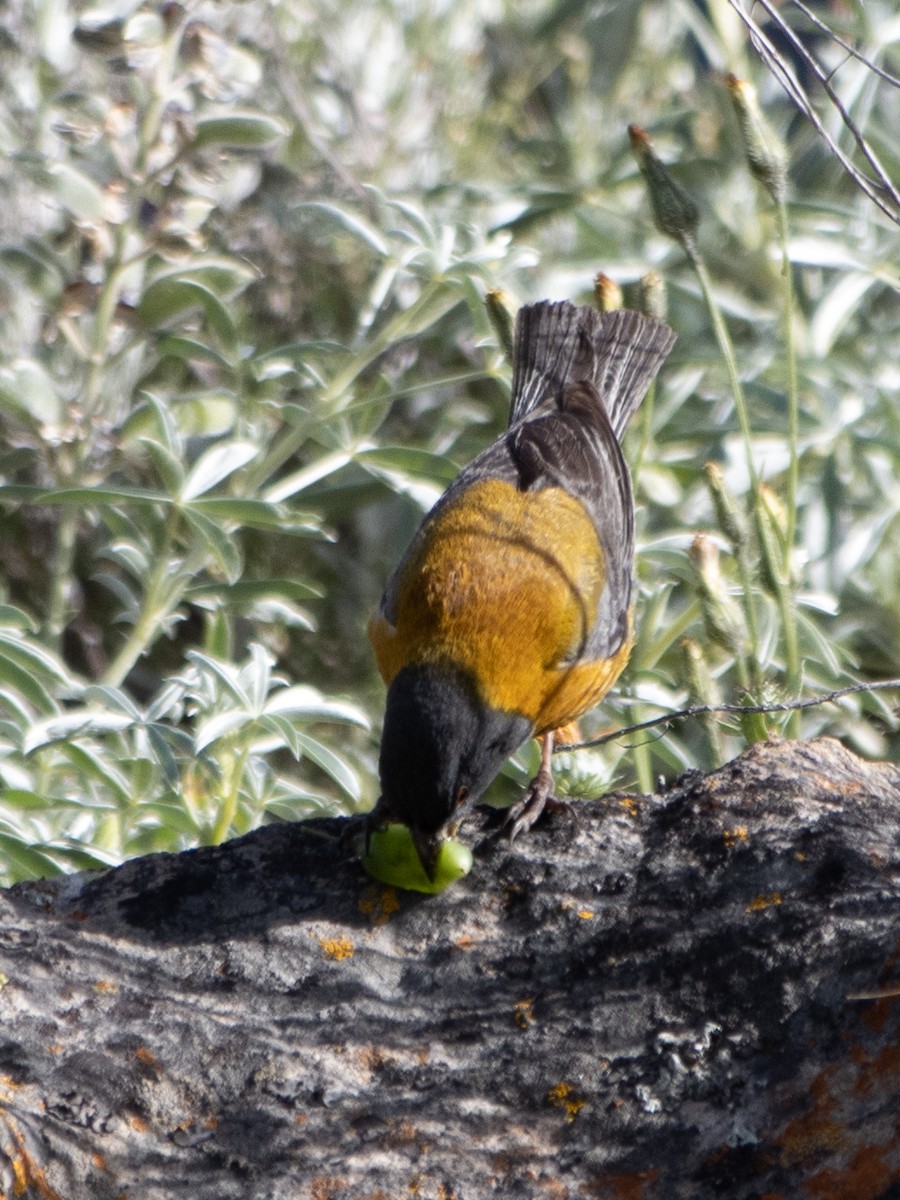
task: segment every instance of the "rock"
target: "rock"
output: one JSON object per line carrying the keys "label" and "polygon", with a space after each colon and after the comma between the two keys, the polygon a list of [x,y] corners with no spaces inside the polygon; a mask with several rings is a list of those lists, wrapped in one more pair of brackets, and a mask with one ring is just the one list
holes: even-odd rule
{"label": "rock", "polygon": [[510,846],[482,832],[472,873],[436,897],[398,891],[373,883],[338,845],[341,820],[272,825],[219,847],[134,860],[113,871],[43,880],[0,892],[0,1197],[168,1200],[352,1200],[528,1198],[795,1200],[874,1200],[900,1195],[900,767],[863,762],[832,740],[759,744],[712,775],[691,774],[655,796],[615,794],[579,805],[577,822],[558,814]]}

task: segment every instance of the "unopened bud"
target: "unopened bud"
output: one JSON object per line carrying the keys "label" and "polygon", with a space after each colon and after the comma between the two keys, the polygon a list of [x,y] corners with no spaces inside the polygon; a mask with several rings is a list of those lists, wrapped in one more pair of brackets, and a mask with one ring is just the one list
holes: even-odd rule
{"label": "unopened bud", "polygon": [[715,462],[708,462],[705,467],[706,480],[715,511],[718,525],[730,542],[736,556],[745,551],[749,540],[747,525],[744,515],[739,509],[734,497],[727,487],[721,468]]}
{"label": "unopened bud", "polygon": [[705,705],[714,706],[720,702],[720,695],[702,648],[694,639],[684,638],[680,644],[681,654],[691,701]]}
{"label": "unopened bud", "polygon": [[654,269],[645,273],[639,281],[639,307],[641,312],[658,320],[665,321],[667,316],[667,297],[665,283],[662,276]]}
{"label": "unopened bud", "polygon": [[690,557],[696,572],[705,623],[709,637],[736,657],[743,655],[744,642],[744,621],[739,607],[728,593],[727,586],[720,570],[718,549],[713,541],[700,532],[694,538],[690,552]]}
{"label": "unopened bud", "polygon": [[515,310],[509,295],[500,288],[493,288],[488,290],[484,300],[489,319],[497,337],[499,345],[510,364],[514,361],[514,338]]}
{"label": "unopened bud", "polygon": [[655,223],[660,232],[681,242],[692,242],[699,220],[699,212],[695,203],[672,177],[656,153],[649,137],[640,126],[633,124],[628,127],[633,155],[647,183]]}
{"label": "unopened bud", "polygon": [[751,173],[766,189],[777,203],[784,198],[787,169],[787,157],[784,145],[773,131],[763,115],[754,86],[749,82],[728,73],[725,79],[738,119],[746,158]]}
{"label": "unopened bud", "polygon": [[602,312],[612,312],[623,308],[623,295],[620,286],[609,276],[601,272],[596,275],[594,282],[594,297],[597,308]]}
{"label": "unopened bud", "polygon": [[787,544],[788,517],[784,504],[771,488],[764,484],[759,487],[756,510],[756,525],[758,537],[763,550],[760,563],[763,580],[772,592],[776,593],[792,582],[792,574],[789,548]]}

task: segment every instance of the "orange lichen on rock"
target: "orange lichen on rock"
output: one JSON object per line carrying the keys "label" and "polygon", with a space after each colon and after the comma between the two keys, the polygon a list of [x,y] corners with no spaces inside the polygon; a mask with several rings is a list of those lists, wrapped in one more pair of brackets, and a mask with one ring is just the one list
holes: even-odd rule
{"label": "orange lichen on rock", "polygon": [[518,1001],[514,1004],[514,1020],[517,1026],[521,1029],[526,1029],[532,1024],[534,1019],[533,1008],[533,999],[529,998]]}
{"label": "orange lichen on rock", "polygon": [[654,1190],[648,1193],[647,1188],[654,1188],[659,1176],[657,1168],[635,1172],[601,1176],[589,1186],[589,1195],[599,1200],[648,1200],[657,1194]]}
{"label": "orange lichen on rock", "polygon": [[723,831],[723,839],[727,847],[731,848],[740,843],[746,842],[748,838],[748,829],[744,826],[737,826],[732,829],[727,829]]}
{"label": "orange lichen on rock", "polygon": [[388,886],[384,887],[373,884],[367,887],[358,903],[359,910],[369,917],[373,926],[382,926],[387,924],[394,913],[398,911],[401,907],[396,888]]}
{"label": "orange lichen on rock", "polygon": [[844,1167],[826,1167],[805,1181],[805,1191],[816,1200],[881,1200],[889,1195],[890,1185],[900,1183],[900,1175],[889,1167],[884,1158],[884,1151],[889,1147],[865,1146],[857,1152]]}
{"label": "orange lichen on rock", "polygon": [[334,938],[318,938],[320,946],[327,957],[336,961],[342,961],[353,956],[355,952],[354,944],[345,935]]}
{"label": "orange lichen on rock", "polygon": [[778,1140],[782,1148],[782,1162],[786,1165],[794,1164],[817,1152],[839,1150],[845,1143],[845,1131],[836,1111],[837,1103],[830,1087],[830,1080],[837,1068],[830,1064],[814,1079],[810,1089],[812,1107],[808,1112],[787,1123]]}
{"label": "orange lichen on rock", "polygon": [[560,1082],[549,1090],[546,1097],[547,1102],[565,1111],[569,1122],[573,1121],[586,1103],[585,1099],[577,1095],[574,1088],[566,1082]]}

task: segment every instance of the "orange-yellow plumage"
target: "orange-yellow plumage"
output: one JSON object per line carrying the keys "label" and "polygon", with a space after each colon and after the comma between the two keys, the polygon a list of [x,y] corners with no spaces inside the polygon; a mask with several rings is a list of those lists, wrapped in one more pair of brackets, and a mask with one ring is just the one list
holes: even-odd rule
{"label": "orange-yellow plumage", "polygon": [[378,614],[368,627],[380,671],[387,684],[410,662],[454,665],[469,673],[486,705],[526,716],[537,734],[564,725],[596,705],[621,672],[630,651],[630,638],[610,660],[579,662],[605,582],[604,558],[595,527],[582,504],[559,487],[526,493],[499,479],[475,483],[452,501],[420,534],[409,552],[394,601],[395,624]]}

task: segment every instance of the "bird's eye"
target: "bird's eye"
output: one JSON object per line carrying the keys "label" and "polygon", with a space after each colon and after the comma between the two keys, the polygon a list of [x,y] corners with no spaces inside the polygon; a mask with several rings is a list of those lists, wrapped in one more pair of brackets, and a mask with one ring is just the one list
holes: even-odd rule
{"label": "bird's eye", "polygon": [[469,789],[464,786],[460,786],[457,790],[455,803],[457,807],[461,807],[469,797]]}

